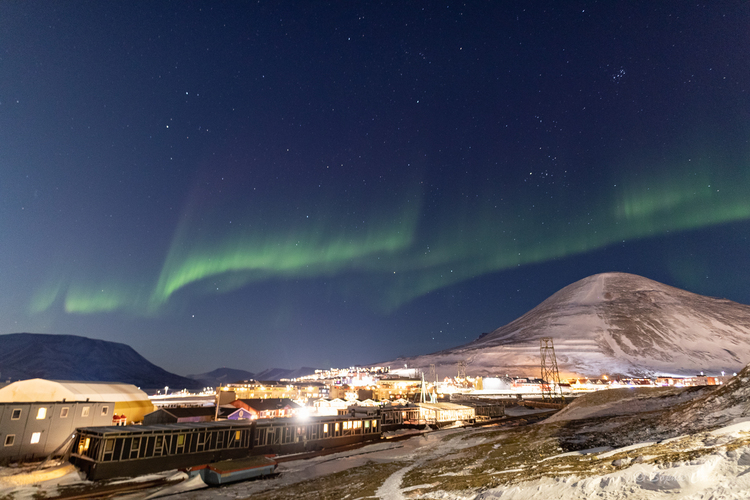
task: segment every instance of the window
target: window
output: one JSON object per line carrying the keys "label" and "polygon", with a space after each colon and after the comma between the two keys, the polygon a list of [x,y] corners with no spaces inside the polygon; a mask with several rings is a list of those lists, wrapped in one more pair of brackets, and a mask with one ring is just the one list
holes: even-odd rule
{"label": "window", "polygon": [[324,424],[323,429],[323,433],[326,434],[328,433],[328,424],[326,424],[328,423]]}
{"label": "window", "polygon": [[22,409],[18,408],[20,409],[13,409],[11,417],[11,420],[19,420],[21,416],[22,410]]}
{"label": "window", "polygon": [[108,413],[108,406],[103,406],[101,410],[101,414],[102,416],[106,416]]}
{"label": "window", "polygon": [[79,442],[78,449],[78,454],[82,454],[89,449],[90,443],[90,439],[91,438],[87,437],[85,439],[81,439]]}
{"label": "window", "polygon": [[180,434],[179,436],[178,434],[177,445],[179,447],[184,446],[185,439],[185,435],[184,434]]}
{"label": "window", "polygon": [[38,410],[36,418],[38,420],[42,420],[46,418],[46,408],[44,407],[40,407],[42,408],[38,408]]}
{"label": "window", "polygon": [[69,408],[67,407],[63,407],[61,410],[60,414],[60,418],[67,418],[69,412]]}
{"label": "window", "polygon": [[39,443],[41,435],[41,432],[34,432],[31,437],[30,444],[35,444]]}
{"label": "window", "polygon": [[105,441],[105,452],[110,453],[108,452],[112,452],[114,449],[115,440],[113,439],[109,439]]}
{"label": "window", "polygon": [[240,432],[239,430],[235,432],[235,440],[239,441],[241,436],[241,430]]}
{"label": "window", "polygon": [[11,434],[7,435],[6,436],[4,446],[13,446],[15,439],[15,435]]}
{"label": "window", "polygon": [[84,406],[86,407],[83,407],[81,416],[83,417],[87,417],[89,416],[90,408],[89,406]]}
{"label": "window", "polygon": [[133,438],[131,442],[131,451],[134,450],[138,450],[140,446],[140,438],[136,437],[137,438]]}

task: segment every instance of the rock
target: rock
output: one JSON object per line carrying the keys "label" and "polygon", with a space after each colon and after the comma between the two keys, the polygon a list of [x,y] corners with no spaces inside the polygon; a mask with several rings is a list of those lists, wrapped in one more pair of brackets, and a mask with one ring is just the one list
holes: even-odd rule
{"label": "rock", "polygon": [[750,452],[745,451],[739,458],[738,461],[738,465],[745,466],[746,466],[750,465]]}

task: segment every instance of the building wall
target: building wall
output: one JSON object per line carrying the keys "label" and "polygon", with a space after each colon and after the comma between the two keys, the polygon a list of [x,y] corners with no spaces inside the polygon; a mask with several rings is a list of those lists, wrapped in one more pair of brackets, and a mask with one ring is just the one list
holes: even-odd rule
{"label": "building wall", "polygon": [[[73,402],[25,403],[0,403],[0,462],[31,460],[44,458],[59,448],[73,433],[77,427],[111,425],[115,407],[115,402]],[[11,445],[8,436],[13,436]],[[60,449],[59,454],[64,452]]]}

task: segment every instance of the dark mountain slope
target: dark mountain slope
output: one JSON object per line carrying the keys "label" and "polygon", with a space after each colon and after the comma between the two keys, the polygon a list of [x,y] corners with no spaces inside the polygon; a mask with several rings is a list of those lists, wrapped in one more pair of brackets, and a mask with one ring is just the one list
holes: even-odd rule
{"label": "dark mountain slope", "polygon": [[200,385],[194,380],[171,373],[151,363],[130,347],[124,344],[70,335],[15,333],[0,336],[0,380],[14,379],[42,378],[55,380],[108,381],[130,383],[145,389],[162,388],[168,386],[174,389],[193,388]]}

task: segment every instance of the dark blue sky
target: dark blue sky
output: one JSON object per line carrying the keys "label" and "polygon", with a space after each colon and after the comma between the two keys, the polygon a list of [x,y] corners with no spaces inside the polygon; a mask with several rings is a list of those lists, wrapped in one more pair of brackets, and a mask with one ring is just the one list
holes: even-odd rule
{"label": "dark blue sky", "polygon": [[750,63],[750,6],[745,2],[598,2],[472,3],[272,2],[7,2],[0,7],[0,333],[35,332],[79,335],[128,343],[150,360],[177,374],[198,373],[222,366],[258,371],[264,368],[364,364],[457,346],[516,318],[567,284],[600,271],[631,272],[699,293],[750,303]]}

